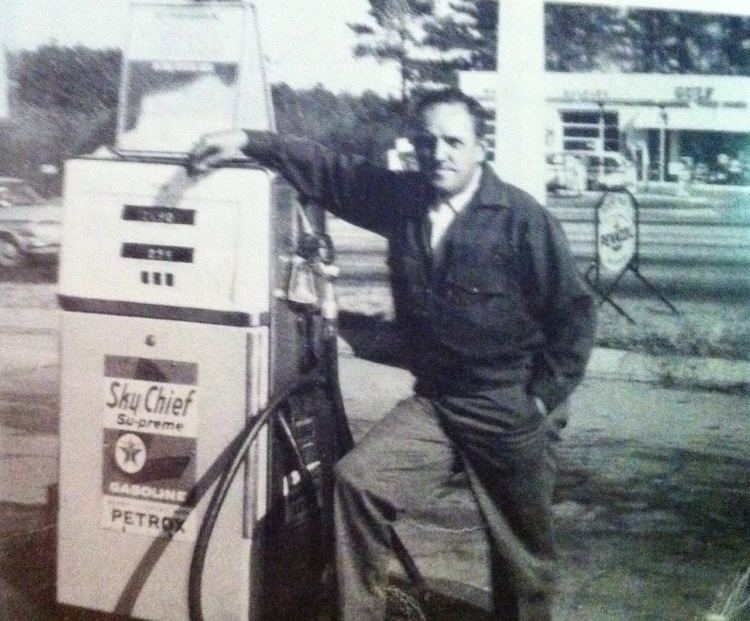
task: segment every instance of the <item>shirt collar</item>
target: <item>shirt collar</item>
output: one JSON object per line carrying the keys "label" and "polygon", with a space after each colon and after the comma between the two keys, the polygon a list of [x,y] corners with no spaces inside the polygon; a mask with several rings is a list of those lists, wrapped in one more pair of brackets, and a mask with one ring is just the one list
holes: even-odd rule
{"label": "shirt collar", "polygon": [[[479,185],[473,196],[470,196],[468,202],[481,207],[501,208],[510,206],[507,184],[501,181],[489,165],[485,163],[481,168],[478,181]],[[428,210],[431,205],[436,205],[439,200],[432,186],[426,185],[425,186],[427,192],[424,204]]]}

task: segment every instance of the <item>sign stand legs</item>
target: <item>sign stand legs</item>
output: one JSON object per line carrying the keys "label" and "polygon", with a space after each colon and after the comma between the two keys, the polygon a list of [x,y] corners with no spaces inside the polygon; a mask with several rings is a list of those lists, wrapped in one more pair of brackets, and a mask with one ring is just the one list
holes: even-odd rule
{"label": "sign stand legs", "polygon": [[[600,304],[607,302],[622,316],[635,326],[635,320],[620,306],[615,302],[612,296],[624,274],[629,270],[676,315],[680,313],[675,307],[639,270],[639,207],[633,195],[627,190],[606,192],[596,206],[595,217],[596,258],[585,274],[586,279],[590,285],[601,298]],[[601,281],[601,271],[616,275],[609,286],[603,287]],[[594,278],[590,278],[593,270]]]}
{"label": "sign stand legs", "polygon": [[[629,321],[632,325],[636,324],[635,320],[619,305],[613,299],[610,294],[615,290],[620,279],[626,270],[621,271],[615,280],[606,290],[601,288],[598,267],[596,264],[592,264],[586,272],[585,277],[588,283],[601,298],[600,305],[607,301],[619,314]],[[595,279],[592,281],[590,274],[593,269],[596,273]]]}
{"label": "sign stand legs", "polygon": [[[659,299],[664,304],[669,308],[673,315],[679,316],[680,312],[663,294],[663,293],[640,272],[637,265],[632,262],[619,273],[611,284],[605,288],[601,286],[600,274],[598,267],[595,263],[591,265],[585,273],[585,277],[588,283],[600,297],[600,305],[606,302],[612,306],[616,311],[633,325],[636,325],[636,321],[617,303],[613,299],[611,294],[615,291],[622,277],[626,272],[630,271],[654,293]],[[595,271],[595,278],[591,278],[591,271]]]}
{"label": "sign stand legs", "polygon": [[673,315],[679,316],[681,314],[678,310],[662,293],[659,289],[639,272],[637,265],[630,268],[634,274],[661,300],[671,311]]}

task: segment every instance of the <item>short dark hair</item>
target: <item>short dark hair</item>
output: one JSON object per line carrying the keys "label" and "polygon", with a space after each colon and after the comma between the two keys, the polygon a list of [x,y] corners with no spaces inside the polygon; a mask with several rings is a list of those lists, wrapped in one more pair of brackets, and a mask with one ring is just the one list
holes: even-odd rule
{"label": "short dark hair", "polygon": [[451,104],[455,103],[464,105],[472,118],[474,127],[475,133],[478,138],[483,138],[486,130],[486,126],[485,122],[487,114],[482,105],[474,98],[466,94],[459,89],[454,87],[450,87],[427,91],[420,95],[415,102],[413,110],[413,120],[416,127],[420,125],[423,115],[427,109],[440,104]]}

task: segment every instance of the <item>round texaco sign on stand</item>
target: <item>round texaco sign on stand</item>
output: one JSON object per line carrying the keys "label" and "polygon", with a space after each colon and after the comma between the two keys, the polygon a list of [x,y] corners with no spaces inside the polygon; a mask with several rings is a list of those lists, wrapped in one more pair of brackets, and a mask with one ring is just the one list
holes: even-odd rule
{"label": "round texaco sign on stand", "polygon": [[636,232],[636,202],[629,192],[608,192],[602,199],[597,211],[598,225],[596,244],[599,263],[599,268],[604,272],[618,274],[628,267],[636,252],[637,237]]}

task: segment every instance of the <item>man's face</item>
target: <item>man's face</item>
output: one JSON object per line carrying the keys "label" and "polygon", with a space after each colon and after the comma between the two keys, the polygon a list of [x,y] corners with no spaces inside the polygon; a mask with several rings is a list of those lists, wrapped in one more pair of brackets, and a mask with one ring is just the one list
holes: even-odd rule
{"label": "man's face", "polygon": [[485,157],[484,146],[475,132],[473,119],[464,103],[439,103],[425,109],[422,115],[420,127],[414,141],[419,167],[440,194],[449,197],[457,194],[466,188]]}

